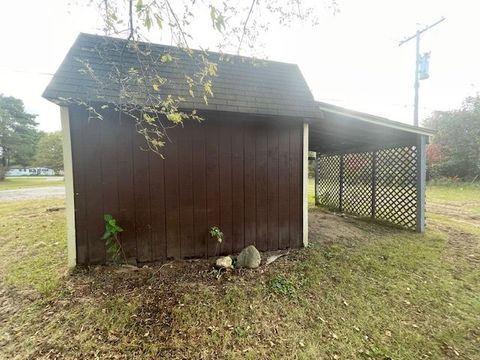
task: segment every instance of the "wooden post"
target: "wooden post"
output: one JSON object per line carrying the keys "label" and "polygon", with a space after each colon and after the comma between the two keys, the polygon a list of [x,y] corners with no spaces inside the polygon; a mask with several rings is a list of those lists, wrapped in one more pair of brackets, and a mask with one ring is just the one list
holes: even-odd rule
{"label": "wooden post", "polygon": [[344,171],[344,154],[340,155],[340,162],[339,181],[339,211],[342,212],[343,212],[343,199]]}
{"label": "wooden post", "polygon": [[309,143],[308,144],[309,137],[309,124],[304,122],[303,131],[303,244],[306,248],[308,245],[308,165]]}
{"label": "wooden post", "polygon": [[376,177],[377,157],[377,151],[373,151],[372,154],[372,164],[371,185],[371,215],[372,219],[374,219],[376,215]]}
{"label": "wooden post", "polygon": [[60,110],[62,130],[63,157],[64,163],[64,175],[66,198],[66,212],[67,234],[67,245],[68,267],[72,268],[76,266],[77,259],[76,246],[75,219],[75,208],[74,203],[75,199],[73,181],[73,164],[72,159],[71,136],[70,128],[69,109],[65,106],[61,106]]}
{"label": "wooden post", "polygon": [[315,153],[315,159],[314,172],[315,178],[314,176],[315,186],[315,205],[318,206],[319,204],[319,167],[320,163],[319,160],[319,155],[316,151]]}
{"label": "wooden post", "polygon": [[417,174],[416,181],[416,193],[417,197],[416,206],[416,231],[420,233],[425,231],[425,203],[426,181],[426,147],[427,137],[422,135],[417,136],[416,152],[417,156],[416,163],[416,170]]}

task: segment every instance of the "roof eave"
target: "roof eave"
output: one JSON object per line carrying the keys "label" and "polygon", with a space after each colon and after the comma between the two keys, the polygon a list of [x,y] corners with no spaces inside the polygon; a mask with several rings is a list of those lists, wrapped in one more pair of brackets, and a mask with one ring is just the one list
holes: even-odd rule
{"label": "roof eave", "polygon": [[408,132],[426,136],[432,136],[435,134],[435,130],[401,123],[393,120],[380,118],[376,116],[365,113],[361,113],[353,114],[351,112],[334,109],[323,106],[317,102],[317,106],[321,111],[331,113],[348,117],[369,123],[394,129]]}

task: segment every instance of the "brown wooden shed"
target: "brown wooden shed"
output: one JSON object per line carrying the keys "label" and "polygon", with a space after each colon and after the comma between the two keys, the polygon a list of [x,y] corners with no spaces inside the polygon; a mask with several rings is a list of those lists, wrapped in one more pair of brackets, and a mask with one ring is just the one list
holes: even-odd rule
{"label": "brown wooden shed", "polygon": [[[124,64],[135,68],[136,60],[133,53],[117,51],[125,44],[125,40],[85,34],[80,34],[42,96],[61,106],[63,134],[65,138],[65,165],[70,241],[69,254],[70,264],[97,264],[106,262],[105,246],[100,238],[104,229],[103,213],[111,213],[124,229],[121,238],[127,257],[135,259],[138,263],[214,255],[216,245],[208,236],[209,227],[218,226],[226,235],[218,253],[227,254],[238,252],[247,245],[254,244],[260,251],[300,247],[307,242],[306,207],[306,168],[308,149],[308,121],[318,113],[317,106],[297,65],[269,61],[255,62],[234,56],[226,61],[219,59],[220,54],[208,53],[209,60],[217,62],[218,74],[214,81],[214,96],[208,102],[190,97],[182,77],[194,68],[195,56],[205,52],[195,51],[191,57],[178,48],[150,44],[149,48],[158,60],[166,52],[176,60],[169,62],[152,61],[152,66],[159,66],[167,81],[160,90],[158,97],[173,93],[186,97],[182,107],[198,109],[206,119],[202,122],[187,121],[168,132],[170,138],[163,151],[164,159],[146,149],[144,137],[136,132],[134,120],[120,112],[105,108],[104,104],[118,102],[121,90],[106,78],[105,64]],[[101,121],[91,114],[93,109],[103,117]],[[98,80],[107,86],[98,89]]]}
{"label": "brown wooden shed", "polygon": [[[433,131],[396,122],[376,116],[315,101],[297,65],[252,59],[195,50],[191,52],[163,45],[143,44],[144,52],[131,52],[125,40],[86,34],[80,34],[44,93],[44,97],[60,105],[64,146],[69,264],[100,264],[107,260],[104,243],[100,238],[104,230],[103,214],[112,214],[124,229],[121,238],[127,257],[139,263],[214,255],[217,246],[207,233],[212,226],[219,226],[226,237],[216,254],[232,254],[253,243],[261,251],[300,247],[308,244],[308,150],[316,152],[315,181],[316,203],[339,211],[386,221],[421,232],[425,226],[425,147]],[[182,98],[181,109],[197,109],[206,119],[202,122],[186,121],[184,125],[171,129],[163,153],[165,159],[146,150],[145,138],[137,132],[135,121],[118,107],[113,110],[107,104],[150,104],[154,100],[171,94]],[[206,104],[201,97],[192,97],[186,80],[205,56],[219,68],[213,86],[214,95]],[[112,79],[111,69],[120,74],[138,71],[140,61],[143,70],[162,74],[162,87],[129,98],[139,85],[124,82],[122,77]],[[166,53],[174,61],[161,61]]]}

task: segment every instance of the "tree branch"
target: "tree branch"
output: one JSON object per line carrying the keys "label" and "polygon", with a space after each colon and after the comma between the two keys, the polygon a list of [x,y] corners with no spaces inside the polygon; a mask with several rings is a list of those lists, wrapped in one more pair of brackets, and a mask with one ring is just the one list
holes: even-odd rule
{"label": "tree branch", "polygon": [[187,49],[188,47],[189,49],[187,40],[185,36],[185,32],[184,32],[176,14],[173,10],[169,1],[170,0],[165,0],[166,5],[167,3],[168,8],[174,19],[179,29],[179,31]]}
{"label": "tree branch", "polygon": [[134,35],[133,18],[133,10],[132,12],[133,6],[133,0],[129,0],[129,35],[127,39],[127,40],[131,40],[134,39]]}
{"label": "tree branch", "polygon": [[246,33],[247,25],[253,10],[253,8],[257,0],[252,0],[252,4],[251,5],[245,22],[244,25],[240,42],[237,50],[237,54],[239,54],[243,41],[245,33]]}

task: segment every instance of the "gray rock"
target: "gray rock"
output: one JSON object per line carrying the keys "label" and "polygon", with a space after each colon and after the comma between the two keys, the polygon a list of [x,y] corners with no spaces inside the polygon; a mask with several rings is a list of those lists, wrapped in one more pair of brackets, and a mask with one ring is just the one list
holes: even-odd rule
{"label": "gray rock", "polygon": [[222,268],[227,269],[232,268],[232,258],[229,256],[225,256],[223,257],[219,257],[216,261],[215,266],[218,268]]}
{"label": "gray rock", "polygon": [[237,262],[236,266],[240,268],[248,268],[253,269],[259,267],[259,266],[261,262],[261,256],[258,250],[252,245],[250,245],[242,250],[240,254],[239,254],[237,258]]}

